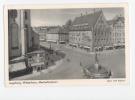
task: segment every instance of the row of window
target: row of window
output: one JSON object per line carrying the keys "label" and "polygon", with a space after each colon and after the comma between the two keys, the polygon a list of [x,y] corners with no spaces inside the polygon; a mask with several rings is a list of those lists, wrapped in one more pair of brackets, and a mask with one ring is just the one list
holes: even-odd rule
{"label": "row of window", "polygon": [[124,27],[124,24],[118,24],[114,25],[115,28],[120,27]]}
{"label": "row of window", "polygon": [[121,38],[117,39],[114,39],[112,40],[113,42],[118,41],[125,41],[125,39]]}
{"label": "row of window", "polygon": [[75,26],[71,27],[71,30],[84,29],[91,29],[91,27],[87,25],[82,25],[84,26]]}
{"label": "row of window", "polygon": [[86,31],[88,32],[75,32],[70,34],[70,36],[77,36],[86,35],[90,34],[90,31]]}
{"label": "row of window", "polygon": [[108,36],[110,34],[111,36],[111,32],[107,33],[109,32],[98,32],[100,33],[95,33],[95,36],[103,36],[101,35]]}
{"label": "row of window", "polygon": [[122,33],[116,33],[112,35],[115,36],[123,36],[124,38],[124,34]]}
{"label": "row of window", "polygon": [[119,29],[121,28],[117,29],[113,29],[113,33],[124,33],[124,29]]}
{"label": "row of window", "polygon": [[71,37],[70,40],[75,40],[73,41],[77,40],[75,41],[81,41],[83,39],[75,37]]}

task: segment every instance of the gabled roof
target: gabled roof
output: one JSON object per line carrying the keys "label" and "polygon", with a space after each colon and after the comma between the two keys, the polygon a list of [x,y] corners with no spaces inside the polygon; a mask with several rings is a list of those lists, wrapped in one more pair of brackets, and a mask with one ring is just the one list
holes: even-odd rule
{"label": "gabled roof", "polygon": [[76,17],[74,21],[73,20],[73,25],[83,24],[88,23],[89,26],[94,26],[96,23],[100,15],[101,15],[102,11],[98,11],[87,15],[79,16],[81,17]]}
{"label": "gabled roof", "polygon": [[109,20],[106,22],[110,25],[114,25],[116,22],[120,21],[124,23],[125,19],[124,21],[124,17],[120,16],[116,17],[115,19]]}
{"label": "gabled roof", "polygon": [[115,22],[120,21],[122,21],[124,24],[124,17],[119,16],[119,17],[116,18]]}

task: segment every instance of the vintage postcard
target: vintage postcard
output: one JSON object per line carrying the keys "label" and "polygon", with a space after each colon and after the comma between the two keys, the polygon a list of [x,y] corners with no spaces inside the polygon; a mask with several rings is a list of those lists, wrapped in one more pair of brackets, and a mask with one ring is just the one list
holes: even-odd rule
{"label": "vintage postcard", "polygon": [[5,5],[4,9],[5,51],[5,82],[6,86],[59,86],[68,85],[72,86],[85,85],[128,85],[129,81],[129,67],[130,69],[129,60],[129,42],[128,5],[125,3],[121,3],[117,4],[78,4],[36,5]]}

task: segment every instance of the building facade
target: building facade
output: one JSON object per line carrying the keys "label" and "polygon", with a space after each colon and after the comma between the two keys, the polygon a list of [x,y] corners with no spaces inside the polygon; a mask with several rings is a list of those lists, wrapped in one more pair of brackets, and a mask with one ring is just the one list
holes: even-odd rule
{"label": "building facade", "polygon": [[32,51],[35,50],[39,49],[40,47],[39,43],[40,45],[40,35],[33,30],[33,28],[31,28],[32,35],[31,39],[32,37],[32,42],[33,44],[31,48],[32,48]]}
{"label": "building facade", "polygon": [[61,27],[59,33],[59,43],[64,43],[65,44],[69,42],[69,30],[63,27]]}
{"label": "building facade", "polygon": [[58,36],[59,31],[59,27],[50,27],[48,30],[48,32],[46,36],[46,41],[49,42],[53,42],[58,43],[59,39],[59,34]]}
{"label": "building facade", "polygon": [[89,51],[100,50],[108,46],[111,46],[112,45],[111,36],[110,27],[109,29],[108,24],[106,20],[102,11],[102,10],[89,14],[79,16],[81,17],[76,17],[72,24],[71,29],[70,27],[69,38],[69,45],[73,45],[73,46],[88,50]]}
{"label": "building facade", "polygon": [[42,41],[46,41],[46,35],[48,31],[48,27],[33,27],[33,29],[35,32],[39,34],[39,40]]}
{"label": "building facade", "polygon": [[69,38],[68,35],[68,31],[67,30],[63,28],[58,26],[59,27],[52,27],[48,28],[48,31],[46,35],[46,41],[49,42],[62,43],[67,43]]}
{"label": "building facade", "polygon": [[124,19],[123,17],[117,17],[115,21],[114,20],[113,28],[113,32],[114,42],[114,46],[124,46],[125,44],[125,32],[124,28],[125,30]]}
{"label": "building facade", "polygon": [[9,46],[8,44],[9,50],[9,59],[10,59],[24,55],[28,52],[32,51],[32,47],[34,46],[34,38],[35,38],[32,31],[31,26],[31,21],[30,10],[9,10],[8,13],[8,42]]}
{"label": "building facade", "polygon": [[112,37],[113,45],[115,48],[120,47],[124,47],[125,43],[125,30],[124,17],[120,16],[115,17],[112,21],[111,19],[109,22],[109,26],[110,25],[112,32]]}

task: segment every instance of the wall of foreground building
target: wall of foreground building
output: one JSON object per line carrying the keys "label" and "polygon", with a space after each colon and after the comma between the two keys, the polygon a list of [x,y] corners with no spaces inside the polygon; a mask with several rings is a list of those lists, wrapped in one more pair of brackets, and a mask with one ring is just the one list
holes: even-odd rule
{"label": "wall of foreground building", "polygon": [[[8,13],[8,33],[9,37],[8,35],[9,51],[9,59],[11,59],[21,56],[25,55],[27,53],[32,51],[33,45],[34,45],[36,41],[38,41],[38,36],[35,36],[33,32],[32,33],[31,25],[31,21],[30,10],[9,10]],[[36,45],[40,43],[38,42],[37,43]],[[37,39],[35,39],[36,37]]]}

